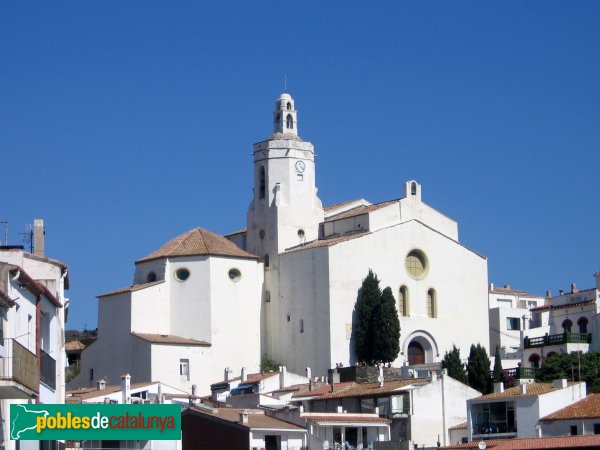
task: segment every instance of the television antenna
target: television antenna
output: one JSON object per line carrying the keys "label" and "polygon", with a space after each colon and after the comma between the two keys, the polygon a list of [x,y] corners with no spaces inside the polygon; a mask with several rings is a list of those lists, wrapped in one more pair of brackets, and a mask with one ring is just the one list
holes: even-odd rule
{"label": "television antenna", "polygon": [[25,228],[27,230],[18,234],[24,235],[23,236],[23,242],[29,247],[30,251],[30,253],[33,253],[33,227],[31,224],[27,224]]}
{"label": "television antenna", "polygon": [[1,219],[0,224],[4,226],[4,245],[7,246],[8,246],[8,221],[6,220],[2,220]]}

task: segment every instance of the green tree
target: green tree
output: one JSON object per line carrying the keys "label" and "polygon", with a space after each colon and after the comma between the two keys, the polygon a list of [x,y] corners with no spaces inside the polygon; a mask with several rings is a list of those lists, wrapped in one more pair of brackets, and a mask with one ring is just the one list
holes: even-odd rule
{"label": "green tree", "polygon": [[400,324],[396,307],[396,301],[390,287],[386,287],[382,293],[379,304],[375,307],[373,319],[374,333],[374,343],[373,354],[375,360],[385,362],[391,362],[395,360],[399,354]]}
{"label": "green tree", "polygon": [[356,321],[353,328],[355,340],[357,359],[365,361],[370,361],[374,359],[374,339],[373,314],[381,298],[381,292],[378,278],[370,268],[367,277],[363,280],[356,306]]}
{"label": "green tree", "polygon": [[467,372],[469,385],[473,388],[483,393],[487,390],[490,366],[490,361],[485,348],[478,343],[477,345],[471,344],[467,365]]}
{"label": "green tree", "polygon": [[452,349],[446,352],[442,361],[442,368],[447,369],[448,376],[449,376],[465,384],[468,384],[467,376],[466,376],[464,364],[462,362],[460,355],[460,351],[454,344]]}
{"label": "green tree", "polygon": [[537,381],[548,382],[556,379],[565,378],[571,381],[585,381],[590,392],[598,392],[600,389],[600,350],[587,353],[577,352],[557,354],[551,356],[544,359],[542,366],[537,376]]}
{"label": "green tree", "polygon": [[262,355],[260,367],[260,371],[263,372],[278,371],[281,364],[267,356],[268,355]]}
{"label": "green tree", "polygon": [[493,375],[492,377],[494,382],[504,382],[504,377],[501,359],[501,354],[499,346],[497,346],[496,349],[495,357],[494,362]]}

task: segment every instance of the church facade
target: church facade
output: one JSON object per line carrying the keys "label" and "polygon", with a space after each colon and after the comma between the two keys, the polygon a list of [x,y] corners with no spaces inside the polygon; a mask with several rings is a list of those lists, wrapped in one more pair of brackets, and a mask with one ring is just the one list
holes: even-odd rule
{"label": "church facade", "polygon": [[[261,355],[266,355],[298,374],[310,366],[314,375],[323,375],[337,363],[356,364],[352,334],[354,308],[362,282],[371,268],[381,280],[381,287],[390,286],[395,294],[401,325],[401,352],[393,366],[438,362],[454,343],[466,355],[471,344],[479,342],[488,348],[487,258],[465,247],[458,239],[458,224],[422,201],[421,185],[414,181],[405,182],[395,200],[374,204],[360,198],[324,208],[317,194],[314,145],[300,138],[294,99],[286,92],[275,101],[274,133],[267,139],[254,145],[254,187],[245,229],[224,237],[197,228],[203,242],[213,240],[214,246],[200,244],[190,233],[175,238],[156,252],[137,262],[133,286],[99,297],[99,339],[84,354],[92,354],[98,377],[109,371],[136,374],[135,365],[142,378],[172,382],[153,366],[166,367],[155,358],[171,358],[168,370],[173,370],[177,359],[189,360],[190,382],[176,385],[189,388],[192,382],[201,389],[220,378],[224,368],[257,370]],[[117,362],[109,355],[119,336],[130,343],[131,350],[143,340],[145,356],[124,355]],[[178,269],[188,270],[184,281],[179,278]],[[171,347],[160,339],[180,342]],[[184,378],[181,373],[173,373],[175,379]],[[201,380],[192,374],[202,373]]]}

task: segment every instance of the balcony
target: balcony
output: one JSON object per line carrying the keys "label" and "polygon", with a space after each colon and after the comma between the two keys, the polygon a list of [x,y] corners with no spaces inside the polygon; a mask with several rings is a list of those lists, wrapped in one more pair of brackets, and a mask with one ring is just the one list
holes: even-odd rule
{"label": "balcony", "polygon": [[515,379],[535,379],[540,369],[524,367],[518,367],[516,368],[507,369],[503,370],[504,378]]}
{"label": "balcony", "polygon": [[524,349],[555,345],[559,345],[573,343],[578,343],[589,344],[592,340],[592,333],[578,333],[564,332],[564,333],[552,335],[548,335],[532,338],[524,337]]}
{"label": "balcony", "polygon": [[41,351],[41,356],[40,363],[41,361],[40,381],[50,388],[54,390],[56,389],[56,362],[50,355],[43,351]]}
{"label": "balcony", "polygon": [[36,396],[39,391],[38,368],[38,360],[35,354],[13,339],[4,339],[4,357],[0,358],[0,398],[13,399],[28,399]]}

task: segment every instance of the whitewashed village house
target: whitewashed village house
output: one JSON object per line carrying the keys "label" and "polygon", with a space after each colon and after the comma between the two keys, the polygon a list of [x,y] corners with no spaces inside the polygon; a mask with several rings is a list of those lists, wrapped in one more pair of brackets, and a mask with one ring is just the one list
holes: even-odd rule
{"label": "whitewashed village house", "polygon": [[[138,380],[159,379],[176,387],[189,389],[196,383],[201,393],[220,376],[225,367],[244,367],[256,372],[263,353],[296,373],[302,373],[310,366],[314,375],[321,376],[337,363],[351,365],[356,362],[352,338],[353,311],[361,285],[370,268],[378,275],[382,287],[391,286],[398,303],[401,325],[401,353],[393,365],[436,363],[454,343],[466,353],[473,342],[489,346],[486,258],[464,246],[458,238],[458,223],[422,202],[422,188],[415,180],[398,187],[397,199],[376,204],[361,199],[324,207],[317,195],[314,145],[298,135],[298,115],[293,98],[284,92],[275,103],[273,135],[254,145],[254,187],[245,229],[224,238],[199,227],[176,238],[137,263],[132,286],[99,296],[99,339],[82,353],[81,374],[69,386],[88,385],[105,376],[112,382],[125,371]],[[244,351],[238,351],[242,339]]]}
{"label": "whitewashed village house", "polygon": [[23,251],[23,246],[0,246],[0,424],[4,449],[11,450],[56,449],[58,444],[54,441],[15,441],[10,438],[10,405],[33,403],[58,404],[65,403],[65,374],[66,358],[64,348],[64,324],[68,300],[64,295],[69,286],[67,266],[61,262],[44,256],[44,221],[35,220],[33,233],[34,253]]}

